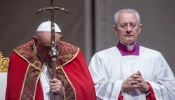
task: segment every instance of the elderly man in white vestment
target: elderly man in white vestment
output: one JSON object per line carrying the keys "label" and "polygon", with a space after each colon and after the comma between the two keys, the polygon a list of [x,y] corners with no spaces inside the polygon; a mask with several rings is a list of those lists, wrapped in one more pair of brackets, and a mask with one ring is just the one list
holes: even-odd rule
{"label": "elderly man in white vestment", "polygon": [[142,27],[139,14],[136,10],[132,9],[123,9],[117,12],[116,12],[114,16],[115,24],[113,27],[115,31],[115,34],[119,37],[119,41],[117,45],[108,49],[99,52],[94,55],[91,60],[89,67],[89,69],[93,79],[96,91],[96,95],[99,100],[175,100],[175,79],[173,74],[169,66],[160,52],[141,46],[137,43],[137,38],[141,31]]}

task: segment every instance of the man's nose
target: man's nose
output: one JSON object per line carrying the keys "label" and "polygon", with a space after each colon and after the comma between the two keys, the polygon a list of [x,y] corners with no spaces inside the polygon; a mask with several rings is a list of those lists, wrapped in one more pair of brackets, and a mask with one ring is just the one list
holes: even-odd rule
{"label": "man's nose", "polygon": [[129,25],[128,24],[126,29],[129,31],[133,28]]}
{"label": "man's nose", "polygon": [[128,25],[126,29],[126,33],[129,34],[131,33],[132,29],[130,25]]}

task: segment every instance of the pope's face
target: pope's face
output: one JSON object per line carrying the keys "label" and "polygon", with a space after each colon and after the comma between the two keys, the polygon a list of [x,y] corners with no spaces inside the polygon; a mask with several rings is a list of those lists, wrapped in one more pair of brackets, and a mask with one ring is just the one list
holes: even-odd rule
{"label": "pope's face", "polygon": [[[40,57],[42,59],[47,62],[50,62],[51,61],[51,57],[49,53],[50,53],[51,49],[51,35],[52,34],[48,33],[44,32],[46,33],[41,33],[40,38],[41,39],[37,39],[37,53]],[[60,41],[61,35],[57,33],[55,33],[55,38],[56,48],[58,48],[59,42]]]}
{"label": "pope's face", "polygon": [[120,41],[125,44],[128,45],[132,45],[137,39],[139,33],[140,33],[142,27],[141,23],[139,26],[138,23],[137,18],[135,13],[125,12],[121,12],[123,13],[120,13],[118,17],[118,21],[117,25],[113,25],[115,32],[116,35],[119,36]]}

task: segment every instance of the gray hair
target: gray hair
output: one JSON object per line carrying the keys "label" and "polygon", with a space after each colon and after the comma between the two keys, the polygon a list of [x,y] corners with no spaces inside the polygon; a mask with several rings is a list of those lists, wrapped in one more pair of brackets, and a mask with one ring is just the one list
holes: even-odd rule
{"label": "gray hair", "polygon": [[126,12],[131,13],[135,13],[137,18],[138,24],[138,25],[141,24],[140,14],[135,10],[134,9],[126,8],[128,9],[124,9],[120,10],[114,14],[114,20],[117,25],[118,23],[118,18],[120,13]]}

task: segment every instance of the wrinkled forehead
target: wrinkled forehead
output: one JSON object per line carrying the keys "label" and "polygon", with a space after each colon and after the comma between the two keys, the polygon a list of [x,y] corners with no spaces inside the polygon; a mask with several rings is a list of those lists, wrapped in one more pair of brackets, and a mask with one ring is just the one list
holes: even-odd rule
{"label": "wrinkled forehead", "polygon": [[118,21],[120,23],[137,23],[138,21],[137,22],[137,17],[135,13],[131,12],[121,12],[120,14],[119,12]]}

